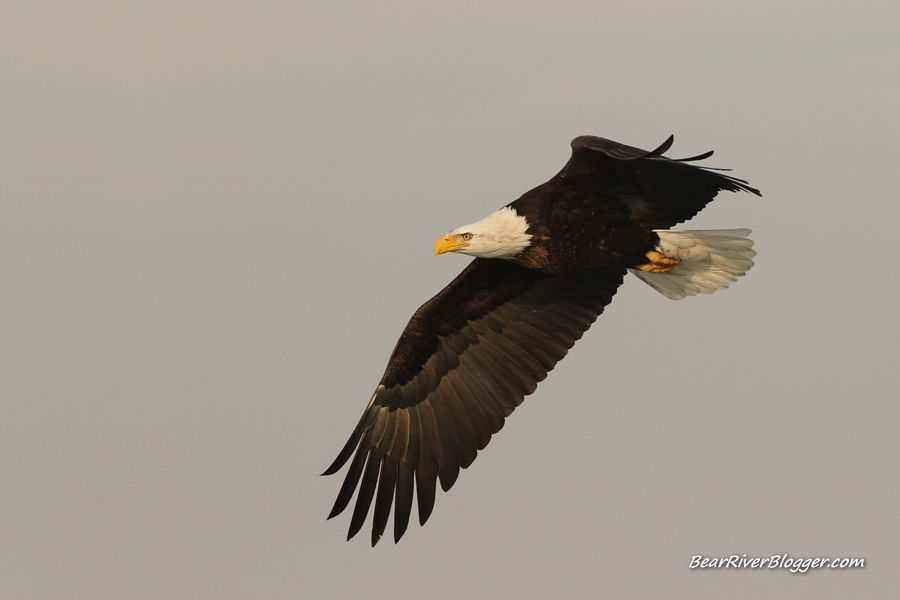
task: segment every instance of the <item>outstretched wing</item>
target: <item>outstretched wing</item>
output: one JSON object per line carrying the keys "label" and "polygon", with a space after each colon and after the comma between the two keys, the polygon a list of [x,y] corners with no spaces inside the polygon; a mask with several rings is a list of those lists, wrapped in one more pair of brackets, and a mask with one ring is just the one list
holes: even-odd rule
{"label": "outstretched wing", "polygon": [[337,472],[356,452],[329,518],[339,515],[348,505],[358,485],[359,489],[347,539],[360,531],[374,498],[372,546],[382,537],[393,503],[395,542],[405,533],[410,517],[415,486],[420,524],[428,520],[434,506],[437,479],[446,492],[454,485],[461,467],[466,469],[514,410],[586,331],[611,300],[623,278],[624,271],[600,271],[576,274],[548,275],[503,260],[475,259],[456,279],[415,313],[401,336],[382,379],[353,434],[325,475]]}
{"label": "outstretched wing", "polygon": [[710,157],[713,151],[696,156],[680,159],[671,159],[662,155],[672,146],[675,136],[670,136],[661,146],[650,152],[606,139],[592,136],[580,136],[572,141],[572,156],[561,172],[548,182],[529,193],[538,196],[559,195],[558,188],[563,186],[618,203],[627,209],[632,220],[653,229],[667,229],[694,216],[721,191],[746,191],[760,195],[758,190],[748,185],[746,181],[723,174],[723,170],[689,164]]}

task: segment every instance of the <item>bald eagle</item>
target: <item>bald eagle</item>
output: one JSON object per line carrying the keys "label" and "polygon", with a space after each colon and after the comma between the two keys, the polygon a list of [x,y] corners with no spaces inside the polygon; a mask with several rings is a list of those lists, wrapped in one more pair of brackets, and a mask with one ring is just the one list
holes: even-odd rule
{"label": "bald eagle", "polygon": [[458,277],[416,311],[401,335],[382,378],[350,438],[324,475],[334,474],[353,456],[329,519],[344,511],[359,486],[347,540],[360,531],[374,499],[372,546],[384,533],[393,504],[395,543],[406,532],[416,490],[419,524],[424,524],[433,511],[437,480],[445,492],[453,486],[461,468],[467,468],[524,398],[531,393],[605,309],[629,270],[669,299],[722,290],[753,266],[750,230],[673,231],[671,227],[694,216],[722,190],[760,193],[746,182],[713,169],[687,164],[712,156],[712,151],[691,158],[671,159],[662,155],[672,146],[673,136],[650,152],[598,137],[582,136],[572,140],[572,157],[556,176],[478,222],[455,229],[436,241],[435,255],[454,252],[476,257]]}

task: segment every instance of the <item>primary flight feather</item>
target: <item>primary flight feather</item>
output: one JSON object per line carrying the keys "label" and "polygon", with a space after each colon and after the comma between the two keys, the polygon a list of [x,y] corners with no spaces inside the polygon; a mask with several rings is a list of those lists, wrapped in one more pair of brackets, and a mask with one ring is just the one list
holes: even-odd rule
{"label": "primary flight feather", "polygon": [[456,481],[460,468],[467,468],[524,398],[533,391],[608,305],[628,270],[673,300],[723,289],[751,268],[754,255],[748,229],[693,231],[677,231],[669,228],[694,216],[722,190],[760,193],[745,182],[716,170],[688,164],[711,156],[712,152],[684,159],[665,158],[674,137],[649,152],[598,137],[582,136],[572,140],[572,157],[556,176],[478,222],[452,230],[435,244],[435,254],[454,252],[476,257],[454,281],[416,311],[401,335],[384,374],[351,437],[324,475],[331,475],[352,459],[329,519],[345,511],[358,488],[347,539],[360,531],[374,501],[371,541],[373,547],[384,533],[393,506],[395,542],[406,532],[415,496],[420,524],[424,524],[433,510],[437,481],[446,492]]}

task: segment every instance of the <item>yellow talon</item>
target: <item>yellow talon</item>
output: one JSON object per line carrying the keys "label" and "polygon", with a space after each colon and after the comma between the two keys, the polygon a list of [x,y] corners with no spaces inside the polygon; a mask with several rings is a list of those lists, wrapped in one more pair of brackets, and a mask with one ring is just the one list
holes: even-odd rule
{"label": "yellow talon", "polygon": [[651,262],[635,267],[638,269],[645,272],[661,273],[670,271],[681,262],[676,259],[670,258],[657,251],[650,251],[645,254],[650,261]]}

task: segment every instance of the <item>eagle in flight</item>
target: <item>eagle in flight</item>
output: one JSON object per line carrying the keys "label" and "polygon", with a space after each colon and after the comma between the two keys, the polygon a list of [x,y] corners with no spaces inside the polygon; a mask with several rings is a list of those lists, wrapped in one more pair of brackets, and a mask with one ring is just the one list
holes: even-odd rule
{"label": "eagle in flight", "polygon": [[650,152],[598,137],[582,136],[572,140],[572,157],[556,176],[478,222],[455,229],[436,241],[435,255],[454,252],[476,257],[452,282],[415,312],[401,335],[382,378],[345,446],[324,474],[334,474],[353,457],[329,519],[345,511],[358,487],[347,540],[360,531],[375,500],[371,542],[374,547],[384,532],[393,505],[395,543],[406,532],[415,496],[420,525],[433,513],[437,481],[446,492],[453,486],[461,468],[467,468],[524,398],[532,392],[604,310],[629,271],[672,300],[723,289],[752,267],[754,253],[747,229],[689,231],[670,228],[694,216],[722,190],[760,193],[745,181],[726,175],[720,170],[689,164],[712,156],[712,152],[675,160],[664,156],[674,137]]}

